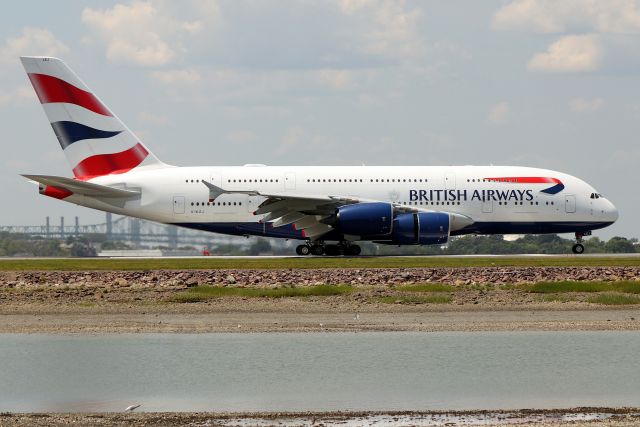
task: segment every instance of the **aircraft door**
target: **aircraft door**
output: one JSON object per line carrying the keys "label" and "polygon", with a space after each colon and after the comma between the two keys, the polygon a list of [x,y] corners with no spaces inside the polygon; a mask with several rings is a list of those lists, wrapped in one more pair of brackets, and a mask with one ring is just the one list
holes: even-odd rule
{"label": "aircraft door", "polygon": [[576,211],[576,200],[574,195],[566,195],[565,198],[565,209],[566,213],[575,213]]}
{"label": "aircraft door", "polygon": [[209,182],[217,187],[224,188],[222,184],[222,179],[220,174],[213,173],[210,175]]}
{"label": "aircraft door", "polygon": [[176,214],[184,214],[185,212],[185,196],[181,195],[177,195],[173,196],[173,213]]}
{"label": "aircraft door", "polygon": [[285,190],[295,190],[296,186],[296,176],[295,172],[286,172],[285,175]]}
{"label": "aircraft door", "polygon": [[451,171],[445,173],[444,179],[445,189],[449,190],[450,189],[456,189],[456,176],[455,172]]}
{"label": "aircraft door", "polygon": [[247,212],[252,213],[256,211],[259,205],[258,201],[258,197],[254,196],[248,196],[246,201],[247,211]]}

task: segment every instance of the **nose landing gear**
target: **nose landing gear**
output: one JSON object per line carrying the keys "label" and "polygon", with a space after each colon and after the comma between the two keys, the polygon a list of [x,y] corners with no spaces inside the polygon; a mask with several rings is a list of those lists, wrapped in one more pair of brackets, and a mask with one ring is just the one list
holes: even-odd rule
{"label": "nose landing gear", "polygon": [[590,230],[587,232],[576,232],[575,234],[576,242],[572,247],[572,252],[575,254],[580,254],[584,253],[585,249],[583,243],[583,237],[591,234]]}

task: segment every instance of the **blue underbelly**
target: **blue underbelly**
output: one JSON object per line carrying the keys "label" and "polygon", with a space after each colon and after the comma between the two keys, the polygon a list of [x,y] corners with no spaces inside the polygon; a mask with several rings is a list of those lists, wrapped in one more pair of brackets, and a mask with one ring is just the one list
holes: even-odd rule
{"label": "blue underbelly", "polygon": [[[550,222],[477,222],[460,230],[454,231],[450,235],[479,234],[535,234],[583,232],[603,228],[612,224],[612,222],[579,222],[571,221],[563,222],[554,221]],[[206,222],[197,223],[172,223],[177,226],[216,233],[242,236],[247,235],[305,240],[301,230],[296,230],[292,224],[274,228],[271,223],[247,222],[226,222],[222,223]],[[341,240],[341,233],[334,231],[322,236],[323,240]],[[381,240],[379,236],[373,240]]]}

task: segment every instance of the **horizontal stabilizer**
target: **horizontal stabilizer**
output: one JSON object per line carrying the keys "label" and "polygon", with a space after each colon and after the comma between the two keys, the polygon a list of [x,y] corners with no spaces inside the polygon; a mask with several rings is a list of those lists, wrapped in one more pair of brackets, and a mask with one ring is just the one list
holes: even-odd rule
{"label": "horizontal stabilizer", "polygon": [[66,191],[72,194],[78,194],[91,197],[100,198],[132,198],[140,196],[140,192],[136,191],[106,186],[73,179],[65,177],[41,175],[22,175],[22,176],[45,186],[55,187],[56,189]]}

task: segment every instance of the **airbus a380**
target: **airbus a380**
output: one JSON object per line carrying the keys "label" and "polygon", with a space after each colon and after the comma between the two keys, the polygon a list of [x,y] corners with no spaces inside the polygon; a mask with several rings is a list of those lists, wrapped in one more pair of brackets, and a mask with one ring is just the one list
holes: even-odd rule
{"label": "airbus a380", "polygon": [[503,166],[437,166],[277,167],[253,164],[233,167],[175,167],[160,161],[77,76],[62,60],[50,57],[21,57],[23,65],[73,172],[74,178],[43,175],[23,175],[38,184],[41,194],[90,208],[188,228],[233,235],[250,235],[302,240],[296,251],[300,255],[359,255],[360,247],[354,242],[365,241],[396,245],[444,245],[451,236],[469,234],[512,234],[575,233],[574,253],[583,253],[582,237],[612,224],[619,218],[616,207],[585,181],[564,173],[538,168]]}

